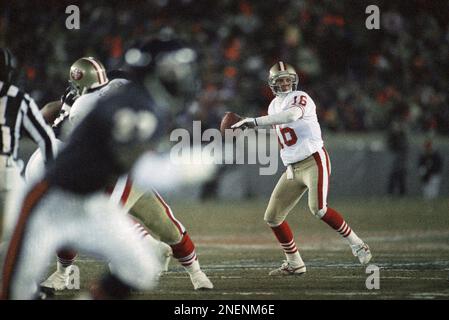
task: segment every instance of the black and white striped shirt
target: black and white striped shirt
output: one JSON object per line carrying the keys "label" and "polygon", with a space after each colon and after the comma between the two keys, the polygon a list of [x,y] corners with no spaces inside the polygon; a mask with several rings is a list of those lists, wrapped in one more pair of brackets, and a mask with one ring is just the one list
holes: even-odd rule
{"label": "black and white striped shirt", "polygon": [[18,89],[16,86],[0,81],[0,127],[1,131],[0,150],[0,155],[11,156],[13,160],[17,160],[18,155],[19,141],[23,133],[28,133],[31,138],[37,143],[43,154],[46,162],[55,158],[56,152],[56,148],[55,137],[51,127],[47,125],[34,100],[27,94]]}

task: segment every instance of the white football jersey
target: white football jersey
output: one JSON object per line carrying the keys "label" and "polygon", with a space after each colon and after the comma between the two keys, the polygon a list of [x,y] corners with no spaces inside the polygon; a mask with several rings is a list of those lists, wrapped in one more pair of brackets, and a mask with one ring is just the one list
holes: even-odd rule
{"label": "white football jersey", "polygon": [[92,109],[100,98],[106,96],[112,92],[114,92],[114,89],[118,88],[129,82],[128,80],[124,79],[113,79],[105,86],[92,92],[83,95],[76,99],[73,105],[70,110],[69,119],[72,131],[81,121]]}
{"label": "white football jersey", "polygon": [[287,110],[292,107],[299,107],[302,111],[302,116],[297,120],[290,123],[274,126],[281,146],[281,158],[285,166],[305,159],[321,149],[323,146],[321,131],[316,112],[316,105],[310,96],[305,91],[294,91],[284,96],[278,96],[273,99],[268,108],[268,115],[276,114]]}

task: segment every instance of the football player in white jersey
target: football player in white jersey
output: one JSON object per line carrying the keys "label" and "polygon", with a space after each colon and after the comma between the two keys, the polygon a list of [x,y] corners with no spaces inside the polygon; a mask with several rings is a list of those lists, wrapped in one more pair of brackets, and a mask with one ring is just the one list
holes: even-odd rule
{"label": "football player in white jersey", "polygon": [[281,149],[281,158],[287,169],[278,182],[271,196],[264,218],[266,222],[271,228],[284,251],[287,260],[280,267],[268,273],[273,276],[300,275],[306,273],[306,267],[298,251],[293,234],[286,220],[288,214],[308,189],[308,204],[311,211],[316,217],[322,220],[339,233],[347,240],[353,253],[359,260],[361,264],[367,264],[372,257],[369,247],[355,233],[339,213],[327,205],[327,198],[331,169],[330,158],[324,146],[317,116],[315,103],[307,93],[301,90],[297,90],[298,80],[298,75],[292,66],[281,61],[270,68],[268,83],[275,96],[268,108],[268,115],[255,118],[246,118],[233,125],[232,128],[254,128],[258,126],[273,126],[276,131]]}
{"label": "football player in white jersey", "polygon": [[[141,222],[136,224],[136,228],[152,246],[158,248],[161,255],[166,257],[165,270],[168,266],[169,257],[173,256],[182,265],[189,275],[195,290],[213,289],[213,284],[201,268],[196,253],[195,246],[184,226],[174,215],[170,207],[156,190],[148,192],[142,190],[125,175],[119,179],[108,191],[111,195],[112,201],[122,205],[129,213]],[[100,98],[129,82],[128,80],[121,78],[109,80],[102,63],[97,59],[90,57],[85,57],[78,60],[70,67],[70,81],[76,89],[76,97],[71,107],[61,110],[61,115],[55,119],[58,126],[62,125],[61,134],[67,136],[93,108]],[[58,291],[66,289],[72,265],[77,254],[70,250],[60,250],[58,254],[57,270],[41,285],[47,291],[53,290]],[[146,228],[159,237],[161,241],[156,240],[146,232]],[[48,118],[55,118],[49,112]],[[53,113],[59,111],[53,109]]]}

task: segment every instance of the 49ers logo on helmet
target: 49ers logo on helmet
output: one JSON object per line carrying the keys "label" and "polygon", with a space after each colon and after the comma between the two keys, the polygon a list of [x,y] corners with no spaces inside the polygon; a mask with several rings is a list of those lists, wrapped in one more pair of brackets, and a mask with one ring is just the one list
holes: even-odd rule
{"label": "49ers logo on helmet", "polygon": [[80,69],[75,67],[75,68],[72,69],[70,74],[72,79],[75,80],[79,80],[83,77],[83,73]]}

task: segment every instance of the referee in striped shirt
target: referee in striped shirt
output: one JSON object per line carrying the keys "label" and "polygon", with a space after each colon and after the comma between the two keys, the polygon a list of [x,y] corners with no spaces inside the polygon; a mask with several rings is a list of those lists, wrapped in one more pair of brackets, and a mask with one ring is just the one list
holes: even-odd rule
{"label": "referee in striped shirt", "polygon": [[14,58],[9,50],[4,48],[0,48],[0,133],[1,137],[0,142],[0,242],[1,240],[2,232],[7,225],[5,219],[5,226],[3,226],[4,219],[8,210],[8,198],[11,197],[11,190],[15,189],[21,182],[20,171],[20,167],[17,162],[18,158],[19,141],[24,133],[29,135],[39,146],[44,156],[46,163],[55,157],[56,151],[55,137],[51,127],[47,125],[38,108],[34,100],[28,94],[23,92],[10,83],[15,66]]}

